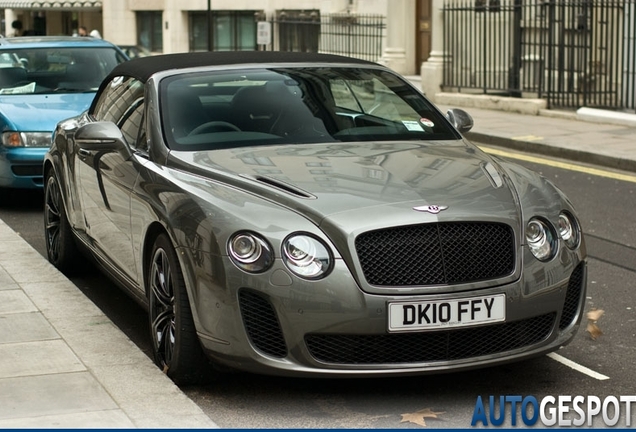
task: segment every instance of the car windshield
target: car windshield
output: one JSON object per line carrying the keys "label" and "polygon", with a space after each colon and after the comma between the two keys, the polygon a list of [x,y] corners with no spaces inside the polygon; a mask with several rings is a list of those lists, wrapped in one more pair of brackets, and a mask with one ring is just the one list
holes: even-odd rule
{"label": "car windshield", "polygon": [[373,68],[328,67],[291,67],[287,68],[253,69],[183,74],[170,77],[160,81],[160,102],[165,135],[170,148],[184,151],[286,143],[303,143],[353,141],[436,140],[457,140],[459,136],[439,112],[419,91],[397,76],[384,70]]}
{"label": "car windshield", "polygon": [[0,51],[0,58],[11,60],[2,62],[0,69],[0,94],[31,94],[38,93],[43,94],[81,92],[95,92],[103,79],[117,64],[126,59],[114,48],[92,48],[56,47],[54,48],[40,48]]}

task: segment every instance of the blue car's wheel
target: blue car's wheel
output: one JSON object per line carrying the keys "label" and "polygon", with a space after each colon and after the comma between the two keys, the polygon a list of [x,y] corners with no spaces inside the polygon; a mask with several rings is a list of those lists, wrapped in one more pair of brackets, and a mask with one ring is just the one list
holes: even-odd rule
{"label": "blue car's wheel", "polygon": [[44,186],[44,218],[45,240],[48,259],[53,265],[65,274],[69,274],[78,269],[78,265],[81,259],[72,231],[66,216],[64,205],[58,182],[53,170],[49,170],[46,175]]}
{"label": "blue car's wheel", "polygon": [[149,285],[149,312],[155,363],[177,384],[189,384],[200,382],[209,376],[211,366],[204,356],[196,331],[182,273],[173,247],[168,237],[164,233],[156,239],[152,251],[147,280]]}

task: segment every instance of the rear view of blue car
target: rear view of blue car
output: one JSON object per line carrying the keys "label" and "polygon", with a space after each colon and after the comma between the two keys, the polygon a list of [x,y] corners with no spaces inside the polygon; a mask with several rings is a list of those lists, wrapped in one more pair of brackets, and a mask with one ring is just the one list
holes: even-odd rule
{"label": "rear view of blue car", "polygon": [[51,144],[52,132],[59,121],[79,114],[88,109],[102,80],[117,64],[127,60],[126,56],[119,48],[108,42],[100,39],[71,37],[19,37],[15,38],[0,38],[0,129],[2,136],[0,147],[0,188],[42,188],[42,164],[44,156]]}

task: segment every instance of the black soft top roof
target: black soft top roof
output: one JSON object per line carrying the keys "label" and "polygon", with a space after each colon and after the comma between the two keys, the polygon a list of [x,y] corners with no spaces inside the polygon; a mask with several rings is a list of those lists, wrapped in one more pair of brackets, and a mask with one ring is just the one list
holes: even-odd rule
{"label": "black soft top roof", "polygon": [[313,53],[270,51],[229,51],[227,52],[203,52],[168,54],[137,58],[117,65],[111,72],[106,81],[115,76],[131,76],[145,82],[155,73],[166,70],[205,66],[213,66],[237,64],[268,63],[348,63],[372,65],[376,63],[358,59],[335,55]]}

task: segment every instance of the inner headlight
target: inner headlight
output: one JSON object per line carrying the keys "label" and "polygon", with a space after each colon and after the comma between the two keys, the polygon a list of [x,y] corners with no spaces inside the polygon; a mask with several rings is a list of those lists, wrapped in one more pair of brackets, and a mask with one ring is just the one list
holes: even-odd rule
{"label": "inner headlight", "polygon": [[557,251],[557,246],[556,235],[547,223],[540,219],[530,219],[526,228],[526,241],[533,255],[540,261],[547,261],[554,257]]}
{"label": "inner headlight", "polygon": [[50,147],[51,143],[52,135],[50,132],[4,132],[2,135],[2,144],[7,147]]}
{"label": "inner headlight", "polygon": [[559,235],[568,248],[575,249],[579,247],[580,243],[580,230],[575,218],[570,214],[566,212],[562,212],[559,216],[558,227]]}
{"label": "inner headlight", "polygon": [[290,236],[283,242],[282,249],[283,262],[293,273],[303,278],[314,279],[323,277],[327,274],[331,267],[332,259],[328,249],[322,242],[315,238],[304,234],[295,234]]}
{"label": "inner headlight", "polygon": [[233,235],[230,239],[228,245],[228,252],[231,259],[237,267],[249,272],[256,273],[264,271],[270,267],[273,261],[273,256],[272,249],[266,241],[257,235],[249,232],[240,232]]}

